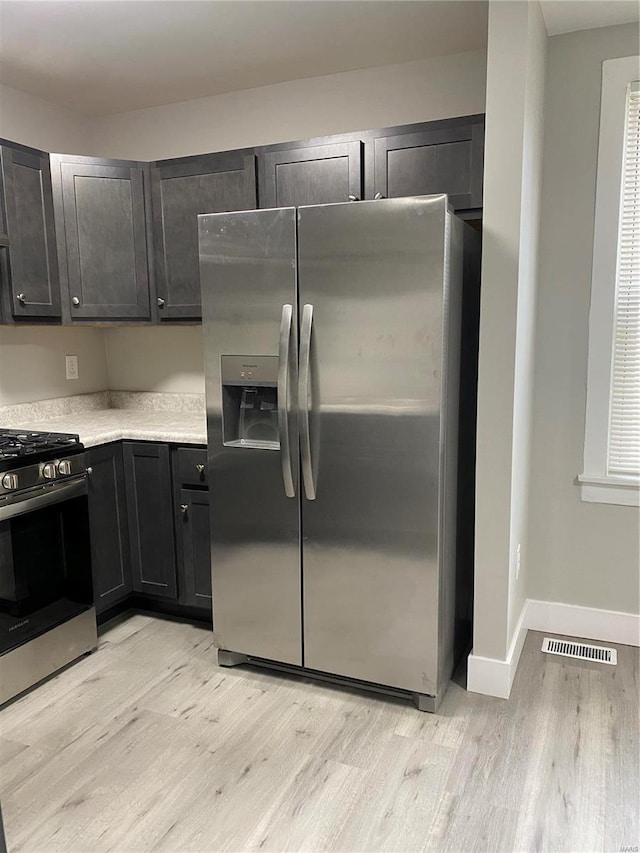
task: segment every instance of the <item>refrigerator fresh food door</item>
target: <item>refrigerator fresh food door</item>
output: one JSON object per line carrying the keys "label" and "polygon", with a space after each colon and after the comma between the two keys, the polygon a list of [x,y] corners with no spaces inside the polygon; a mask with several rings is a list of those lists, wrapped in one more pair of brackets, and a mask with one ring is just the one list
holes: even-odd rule
{"label": "refrigerator fresh food door", "polygon": [[302,663],[298,467],[298,432],[295,405],[297,373],[296,232],[295,208],[201,215],[199,219],[201,277],[206,386],[209,477],[211,515],[213,615],[215,643],[219,648],[294,664]]}
{"label": "refrigerator fresh food door", "polygon": [[309,668],[428,694],[436,694],[438,677],[439,537],[441,410],[446,281],[445,262],[446,196],[435,196],[299,208],[298,226],[299,298],[301,315],[299,396],[302,479],[304,665]]}

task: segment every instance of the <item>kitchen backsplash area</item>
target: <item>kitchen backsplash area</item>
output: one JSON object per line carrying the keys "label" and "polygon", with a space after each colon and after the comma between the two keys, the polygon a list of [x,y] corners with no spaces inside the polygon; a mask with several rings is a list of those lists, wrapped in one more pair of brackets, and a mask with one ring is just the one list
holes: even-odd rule
{"label": "kitchen backsplash area", "polygon": [[[189,326],[162,328],[136,325],[116,328],[29,326],[0,326],[0,411],[9,406],[65,398],[86,398],[99,392],[120,391],[168,394],[171,402],[173,394],[204,395],[202,332],[201,326]],[[65,355],[76,355],[78,359],[78,380],[65,379]]]}
{"label": "kitchen backsplash area", "polygon": [[121,390],[204,394],[203,335],[202,325],[164,327],[135,325],[114,327],[103,329],[104,335],[109,383],[107,388]]}
{"label": "kitchen backsplash area", "polygon": [[[103,329],[98,328],[24,325],[16,326],[0,325],[0,407],[15,404],[108,390],[109,384],[105,343]],[[78,379],[66,380],[65,355],[74,355],[78,357]]]}

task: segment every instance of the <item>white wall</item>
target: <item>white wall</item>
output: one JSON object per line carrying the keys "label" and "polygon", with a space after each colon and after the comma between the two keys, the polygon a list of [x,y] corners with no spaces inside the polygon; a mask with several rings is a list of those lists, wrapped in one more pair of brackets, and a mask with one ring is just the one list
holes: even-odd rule
{"label": "white wall", "polygon": [[[547,35],[538,2],[490,2],[489,23],[483,227],[483,251],[478,406],[474,636],[474,656],[505,660],[524,599],[527,544],[526,537],[531,403],[533,383],[533,350],[539,222],[539,200],[542,165],[542,113]],[[516,550],[519,543],[522,549],[521,575],[516,579]]]}
{"label": "white wall", "polygon": [[582,470],[584,441],[589,314],[602,60],[639,53],[639,30],[633,24],[556,36],[550,39],[544,154],[543,210],[537,336],[530,509],[528,597],[635,613],[639,612],[640,533],[638,509],[582,502],[575,478]]}
{"label": "white wall", "polygon": [[89,131],[91,119],[73,112],[61,106],[50,103],[42,99],[0,84],[0,137],[50,152],[67,153],[87,153],[92,139]]}
{"label": "white wall", "polygon": [[[104,390],[108,388],[106,355],[102,330],[89,328],[41,327],[20,327],[0,326],[0,406]],[[69,380],[65,379],[65,355],[77,355],[79,359],[79,380]]]}
{"label": "white wall", "polygon": [[201,326],[172,328],[158,327],[114,328],[105,330],[109,388],[115,390],[197,393],[204,393],[202,330]]}
{"label": "white wall", "polygon": [[[539,3],[533,2],[528,5],[527,51],[523,126],[520,222],[514,387],[510,540],[509,565],[509,602],[507,632],[507,650],[513,638],[517,622],[525,602],[529,562],[528,519],[530,486],[531,430],[534,394],[536,309],[538,283],[543,155],[544,102],[546,87],[547,35]],[[520,565],[518,569],[518,546],[520,546]]]}
{"label": "white wall", "polygon": [[156,159],[289,141],[311,137],[484,112],[486,57],[483,51],[471,52],[282,83],[174,104],[98,118],[92,121],[92,144],[90,153],[103,156]]}

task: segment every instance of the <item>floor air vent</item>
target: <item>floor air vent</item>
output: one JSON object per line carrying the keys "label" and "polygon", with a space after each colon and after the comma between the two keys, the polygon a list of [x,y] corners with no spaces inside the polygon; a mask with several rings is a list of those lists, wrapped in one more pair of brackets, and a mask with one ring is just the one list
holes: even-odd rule
{"label": "floor air vent", "polygon": [[542,651],[547,653],[590,661],[604,663],[613,665],[617,665],[617,650],[613,648],[596,646],[586,644],[548,638],[544,638],[542,646]]}

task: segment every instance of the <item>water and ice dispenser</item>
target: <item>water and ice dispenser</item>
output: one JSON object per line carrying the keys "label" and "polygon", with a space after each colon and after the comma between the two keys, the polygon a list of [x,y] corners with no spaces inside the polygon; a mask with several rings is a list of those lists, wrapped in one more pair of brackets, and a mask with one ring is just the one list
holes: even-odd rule
{"label": "water and ice dispenser", "polygon": [[278,422],[278,397],[277,393],[278,365],[279,360],[277,356],[235,356],[221,355],[221,370],[223,413],[223,443],[227,446],[280,450]]}

